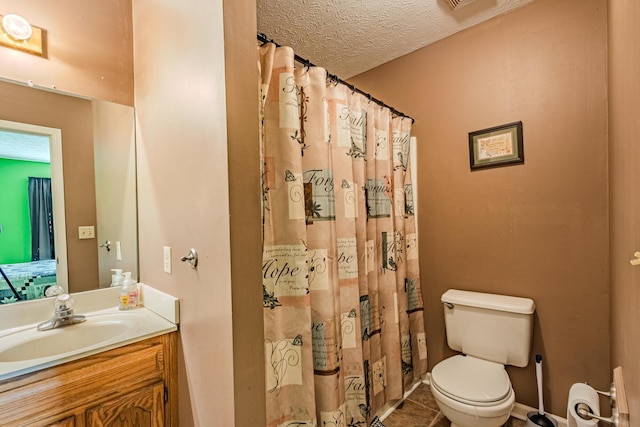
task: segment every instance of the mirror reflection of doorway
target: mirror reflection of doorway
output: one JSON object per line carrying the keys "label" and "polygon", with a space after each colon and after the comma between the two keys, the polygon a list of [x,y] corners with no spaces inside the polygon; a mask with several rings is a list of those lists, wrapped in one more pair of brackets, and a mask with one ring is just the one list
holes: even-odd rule
{"label": "mirror reflection of doorway", "polygon": [[64,186],[62,176],[62,162],[61,131],[57,129],[0,120],[0,267],[5,274],[0,277],[0,304],[23,300],[41,298],[48,287],[58,284],[67,290],[66,233],[64,210]]}

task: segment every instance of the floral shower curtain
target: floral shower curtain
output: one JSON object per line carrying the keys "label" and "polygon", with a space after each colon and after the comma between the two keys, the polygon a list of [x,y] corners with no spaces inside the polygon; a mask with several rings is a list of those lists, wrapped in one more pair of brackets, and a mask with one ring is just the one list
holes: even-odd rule
{"label": "floral shower curtain", "polygon": [[401,398],[406,388],[418,380],[427,368],[427,353],[419,275],[417,238],[408,160],[411,119],[393,116],[391,112],[341,84],[328,80],[326,71],[318,67],[295,67],[293,49],[266,44],[259,48],[261,83],[261,150],[263,165],[263,291],[268,426],[367,426],[385,402]]}

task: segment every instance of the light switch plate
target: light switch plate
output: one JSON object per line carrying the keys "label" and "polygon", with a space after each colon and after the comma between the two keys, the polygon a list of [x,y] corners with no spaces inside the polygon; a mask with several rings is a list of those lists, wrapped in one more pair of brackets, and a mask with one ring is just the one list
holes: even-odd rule
{"label": "light switch plate", "polygon": [[95,238],[95,227],[93,226],[79,226],[78,229],[79,235],[79,239],[91,239]]}
{"label": "light switch plate", "polygon": [[172,254],[172,250],[171,247],[166,246],[165,245],[163,249],[164,253],[164,272],[171,274],[172,272],[172,262],[171,258]]}

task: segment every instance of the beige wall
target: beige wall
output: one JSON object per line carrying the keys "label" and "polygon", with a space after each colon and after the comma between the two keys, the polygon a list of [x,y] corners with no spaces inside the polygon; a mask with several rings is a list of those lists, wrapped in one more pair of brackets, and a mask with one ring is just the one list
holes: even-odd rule
{"label": "beige wall", "polygon": [[25,17],[30,23],[43,29],[45,33],[45,58],[0,46],[1,77],[24,82],[31,80],[37,85],[47,88],[54,86],[61,91],[133,106],[133,67],[131,13],[131,0],[88,1],[70,0],[56,0],[55,4],[38,0],[0,0],[0,15],[15,13]]}
{"label": "beige wall", "polygon": [[[607,2],[603,0],[539,0],[520,9],[467,30],[352,79],[353,83],[415,118],[414,134],[418,140],[419,227],[421,274],[425,303],[430,367],[452,353],[446,345],[440,295],[449,288],[456,288],[531,297],[537,306],[532,354],[542,353],[545,379],[545,408],[556,415],[565,416],[568,391],[573,382],[589,381],[596,388],[607,389],[611,380],[609,342],[609,313],[606,46]],[[468,132],[519,120],[523,121],[525,165],[469,172]],[[537,408],[535,369],[533,361],[526,369],[509,368],[517,401]]]}
{"label": "beige wall", "polygon": [[0,102],[0,119],[60,129],[62,133],[62,144],[67,252],[69,289],[72,293],[96,288],[98,281],[98,249],[95,239],[78,240],[78,226],[96,225],[96,197],[95,193],[92,112],[91,101],[34,89],[28,87],[0,81],[0,98],[6,102]]}
{"label": "beige wall", "polygon": [[228,131],[231,246],[234,356],[235,426],[266,426],[266,407],[264,373],[264,348],[262,294],[260,290],[262,281],[261,260],[262,255],[261,244],[261,203],[258,132],[258,93],[257,89],[258,73],[256,65],[256,0],[224,0],[225,58],[227,101],[227,123]]}
{"label": "beige wall", "polygon": [[636,44],[640,37],[640,3],[633,0],[616,0],[609,2],[609,122],[610,170],[611,254],[612,366],[622,366],[631,413],[631,425],[640,425],[640,334],[637,329],[640,324],[640,267],[631,266],[629,262],[635,252],[640,250],[640,192],[638,186],[640,182],[640,120],[638,116],[640,109],[640,54]]}
{"label": "beige wall", "polygon": [[[133,0],[133,14],[137,125],[139,205],[140,270],[143,281],[180,299],[181,313],[179,357],[180,426],[234,426],[234,367],[233,360],[229,204],[223,24],[223,0],[193,0],[187,6],[171,0]],[[173,247],[173,274],[163,273],[163,246]],[[197,248],[200,263],[195,270],[179,260],[191,248]]]}

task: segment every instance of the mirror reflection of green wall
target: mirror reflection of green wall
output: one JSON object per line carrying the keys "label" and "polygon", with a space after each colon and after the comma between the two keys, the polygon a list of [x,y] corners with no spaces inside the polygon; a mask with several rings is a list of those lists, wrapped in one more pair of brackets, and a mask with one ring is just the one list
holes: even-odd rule
{"label": "mirror reflection of green wall", "polygon": [[0,235],[0,264],[28,262],[31,260],[31,238],[28,193],[28,177],[42,177],[51,178],[50,163],[44,163],[0,158],[0,180],[2,191],[2,203],[0,203],[0,224],[2,228]]}

